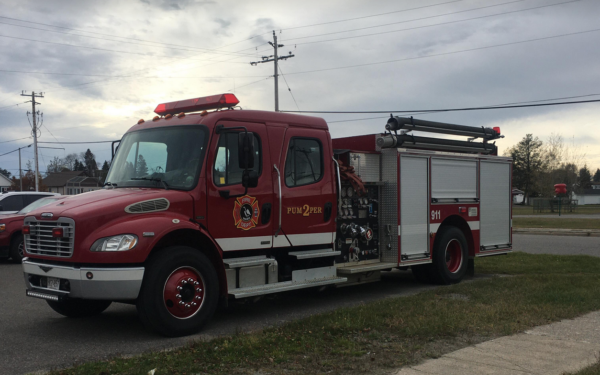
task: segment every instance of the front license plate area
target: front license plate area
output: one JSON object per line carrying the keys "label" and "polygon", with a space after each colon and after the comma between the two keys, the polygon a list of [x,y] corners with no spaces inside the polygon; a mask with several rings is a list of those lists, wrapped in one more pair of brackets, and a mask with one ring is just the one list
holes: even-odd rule
{"label": "front license plate area", "polygon": [[59,278],[47,277],[47,287],[50,289],[55,290],[59,290],[60,288],[60,280]]}

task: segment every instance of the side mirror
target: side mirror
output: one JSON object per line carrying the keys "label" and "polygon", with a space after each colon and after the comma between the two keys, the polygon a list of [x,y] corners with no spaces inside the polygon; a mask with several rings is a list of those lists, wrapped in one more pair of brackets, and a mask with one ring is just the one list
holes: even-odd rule
{"label": "side mirror", "polygon": [[254,142],[254,136],[252,132],[240,132],[238,138],[238,163],[240,169],[252,169],[254,166],[254,157],[255,153]]}
{"label": "side mirror", "polygon": [[258,186],[258,172],[253,170],[244,170],[242,176],[242,186],[246,188],[254,188]]}

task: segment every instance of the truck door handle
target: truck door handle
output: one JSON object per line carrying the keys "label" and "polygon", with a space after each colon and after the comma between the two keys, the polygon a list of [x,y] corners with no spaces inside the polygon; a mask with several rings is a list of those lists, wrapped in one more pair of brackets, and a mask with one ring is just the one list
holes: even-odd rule
{"label": "truck door handle", "polygon": [[266,224],[269,223],[272,209],[272,207],[271,203],[264,203],[262,207],[262,220],[261,218],[262,224]]}
{"label": "truck door handle", "polygon": [[324,206],[324,222],[328,222],[331,218],[332,210],[332,204],[331,202],[327,202]]}

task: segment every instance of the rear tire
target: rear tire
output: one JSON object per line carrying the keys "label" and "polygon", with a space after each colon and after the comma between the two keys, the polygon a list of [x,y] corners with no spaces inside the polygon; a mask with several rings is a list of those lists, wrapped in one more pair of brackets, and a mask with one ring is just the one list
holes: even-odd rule
{"label": "rear tire", "polygon": [[23,235],[19,233],[12,239],[10,247],[10,258],[11,256],[13,262],[17,263],[21,263],[22,260],[24,256],[24,244]]}
{"label": "rear tire", "polygon": [[468,245],[465,237],[462,231],[455,227],[446,227],[437,233],[433,251],[433,257],[431,267],[431,276],[436,283],[445,285],[457,283],[461,281],[465,275],[468,267]]}
{"label": "rear tire", "polygon": [[94,316],[101,313],[111,305],[112,301],[98,300],[70,299],[58,302],[47,300],[48,305],[56,312],[70,318],[78,318]]}
{"label": "rear tire", "polygon": [[189,335],[198,332],[212,317],[218,305],[219,297],[219,287],[217,274],[210,260],[203,254],[194,248],[183,246],[175,246],[164,249],[150,258],[148,262],[141,291],[136,305],[140,319],[144,326],[166,336],[173,337]]}

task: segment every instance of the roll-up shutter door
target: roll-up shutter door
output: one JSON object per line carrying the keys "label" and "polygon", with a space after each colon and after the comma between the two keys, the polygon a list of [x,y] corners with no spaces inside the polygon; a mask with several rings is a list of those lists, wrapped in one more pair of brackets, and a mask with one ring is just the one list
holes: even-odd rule
{"label": "roll-up shutter door", "polygon": [[473,160],[464,160],[450,159],[432,158],[431,164],[432,166],[432,198],[437,199],[472,199],[477,198],[477,161]]}
{"label": "roll-up shutter door", "polygon": [[400,241],[401,247],[400,251],[402,258],[417,258],[424,255],[429,252],[428,219],[429,219],[428,210],[428,158],[424,157],[414,157],[401,155],[400,180],[400,219]]}
{"label": "roll-up shutter door", "polygon": [[481,246],[490,250],[496,248],[505,248],[510,243],[511,187],[510,164],[505,162],[497,162],[481,161],[480,167],[481,171],[480,176],[480,240]]}

